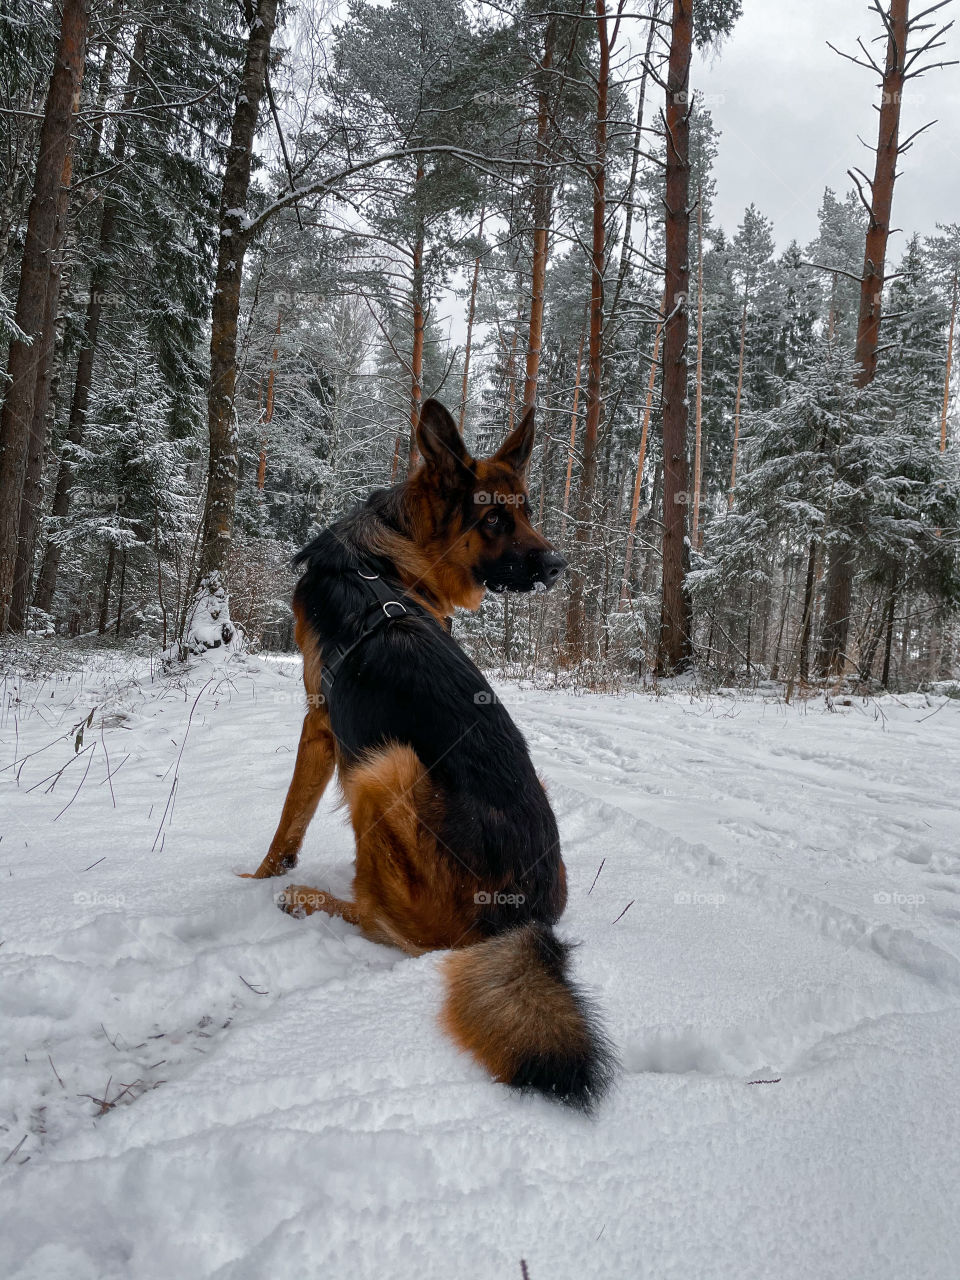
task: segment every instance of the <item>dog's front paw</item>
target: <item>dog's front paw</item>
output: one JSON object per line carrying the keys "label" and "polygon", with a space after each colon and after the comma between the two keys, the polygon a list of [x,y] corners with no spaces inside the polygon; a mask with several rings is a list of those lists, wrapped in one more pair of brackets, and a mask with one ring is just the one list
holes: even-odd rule
{"label": "dog's front paw", "polygon": [[290,885],[275,895],[275,899],[277,906],[286,913],[299,918],[303,918],[317,911],[322,909],[327,900],[327,895],[316,889],[301,885]]}
{"label": "dog's front paw", "polygon": [[262,879],[275,877],[286,874],[295,869],[298,863],[298,853],[294,852],[282,853],[269,852],[255,873],[235,873],[242,878]]}

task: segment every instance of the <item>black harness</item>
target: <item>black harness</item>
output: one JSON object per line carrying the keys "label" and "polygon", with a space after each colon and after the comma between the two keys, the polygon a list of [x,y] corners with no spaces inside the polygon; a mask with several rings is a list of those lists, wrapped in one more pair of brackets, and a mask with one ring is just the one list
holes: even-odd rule
{"label": "black harness", "polygon": [[347,644],[322,645],[321,691],[327,704],[341,665],[349,655],[371,636],[392,622],[407,616],[418,617],[439,626],[449,633],[449,623],[438,625],[436,617],[401,589],[384,581],[380,575],[369,567],[362,566],[355,570],[369,601],[360,618],[356,637]]}

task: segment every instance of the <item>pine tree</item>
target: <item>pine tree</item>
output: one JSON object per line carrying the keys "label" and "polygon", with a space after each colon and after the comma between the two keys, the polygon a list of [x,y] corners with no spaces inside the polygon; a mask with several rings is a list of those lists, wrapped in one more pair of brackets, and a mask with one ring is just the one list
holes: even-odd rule
{"label": "pine tree", "polygon": [[8,384],[0,417],[0,631],[7,630],[15,578],[20,510],[29,440],[37,391],[37,348],[44,340],[44,324],[49,328],[55,309],[47,300],[48,290],[57,290],[51,275],[58,243],[58,222],[63,218],[60,191],[69,173],[73,119],[77,111],[84,68],[91,0],[66,0],[38,145],[33,192],[29,210],[14,323],[16,331],[10,346],[7,371]]}

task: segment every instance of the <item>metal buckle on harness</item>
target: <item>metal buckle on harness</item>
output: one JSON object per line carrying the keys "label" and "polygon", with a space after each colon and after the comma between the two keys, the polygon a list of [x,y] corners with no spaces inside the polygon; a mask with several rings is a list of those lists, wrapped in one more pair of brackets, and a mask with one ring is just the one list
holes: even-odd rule
{"label": "metal buckle on harness", "polygon": [[[374,588],[374,595],[377,596],[383,613],[388,620],[408,614],[408,610],[401,600],[396,599],[383,601],[381,590]],[[381,581],[380,574],[375,572],[369,574],[364,572],[362,568],[358,568],[357,573],[364,581],[375,582]],[[390,611],[392,606],[399,608],[399,613],[394,614]],[[387,583],[382,586],[387,590]]]}
{"label": "metal buckle on harness", "polygon": [[[348,645],[338,644],[333,647],[333,651],[324,661],[321,671],[321,684],[327,697],[333,687],[339,670],[348,655],[354,652],[365,640],[382,626],[384,621],[394,620],[406,615],[429,618],[427,612],[419,603],[411,599],[409,607],[400,599],[383,598],[392,590],[403,590],[385,582],[377,572],[368,573],[359,567],[355,570],[360,578],[372,584],[379,583],[370,587],[367,595],[372,594],[374,599],[362,616],[362,630]],[[378,621],[374,612],[374,602],[380,605],[383,618]]]}

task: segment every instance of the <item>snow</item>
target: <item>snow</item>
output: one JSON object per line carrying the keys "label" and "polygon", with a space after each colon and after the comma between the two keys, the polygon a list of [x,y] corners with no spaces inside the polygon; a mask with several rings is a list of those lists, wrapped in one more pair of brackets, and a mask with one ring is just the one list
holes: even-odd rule
{"label": "snow", "polygon": [[[277,885],[235,878],[259,863],[281,809],[302,715],[299,663],[287,658],[246,659],[220,651],[174,677],[103,654],[67,675],[6,682],[0,721],[0,939],[0,1273],[9,1280],[304,1277],[519,1278],[524,1258],[531,1280],[577,1278],[955,1280],[960,1162],[960,801],[960,702],[931,695],[795,705],[747,696],[584,696],[497,685],[528,738],[558,814],[571,886],[562,933],[578,940],[577,977],[594,991],[625,1063],[618,1089],[592,1121],[491,1083],[437,1028],[440,956],[411,959],[366,941],[342,921],[288,919],[273,904]],[[347,890],[352,840],[331,794],[310,829],[296,880]]]}
{"label": "snow", "polygon": [[[187,621],[185,649],[188,653],[197,655],[209,650],[224,647],[223,657],[232,656],[233,650],[241,644],[242,639],[230,618],[228,598],[219,573],[214,571],[203,578],[193,599]],[[179,661],[181,656],[179,645],[175,643],[165,656],[168,663]]]}

